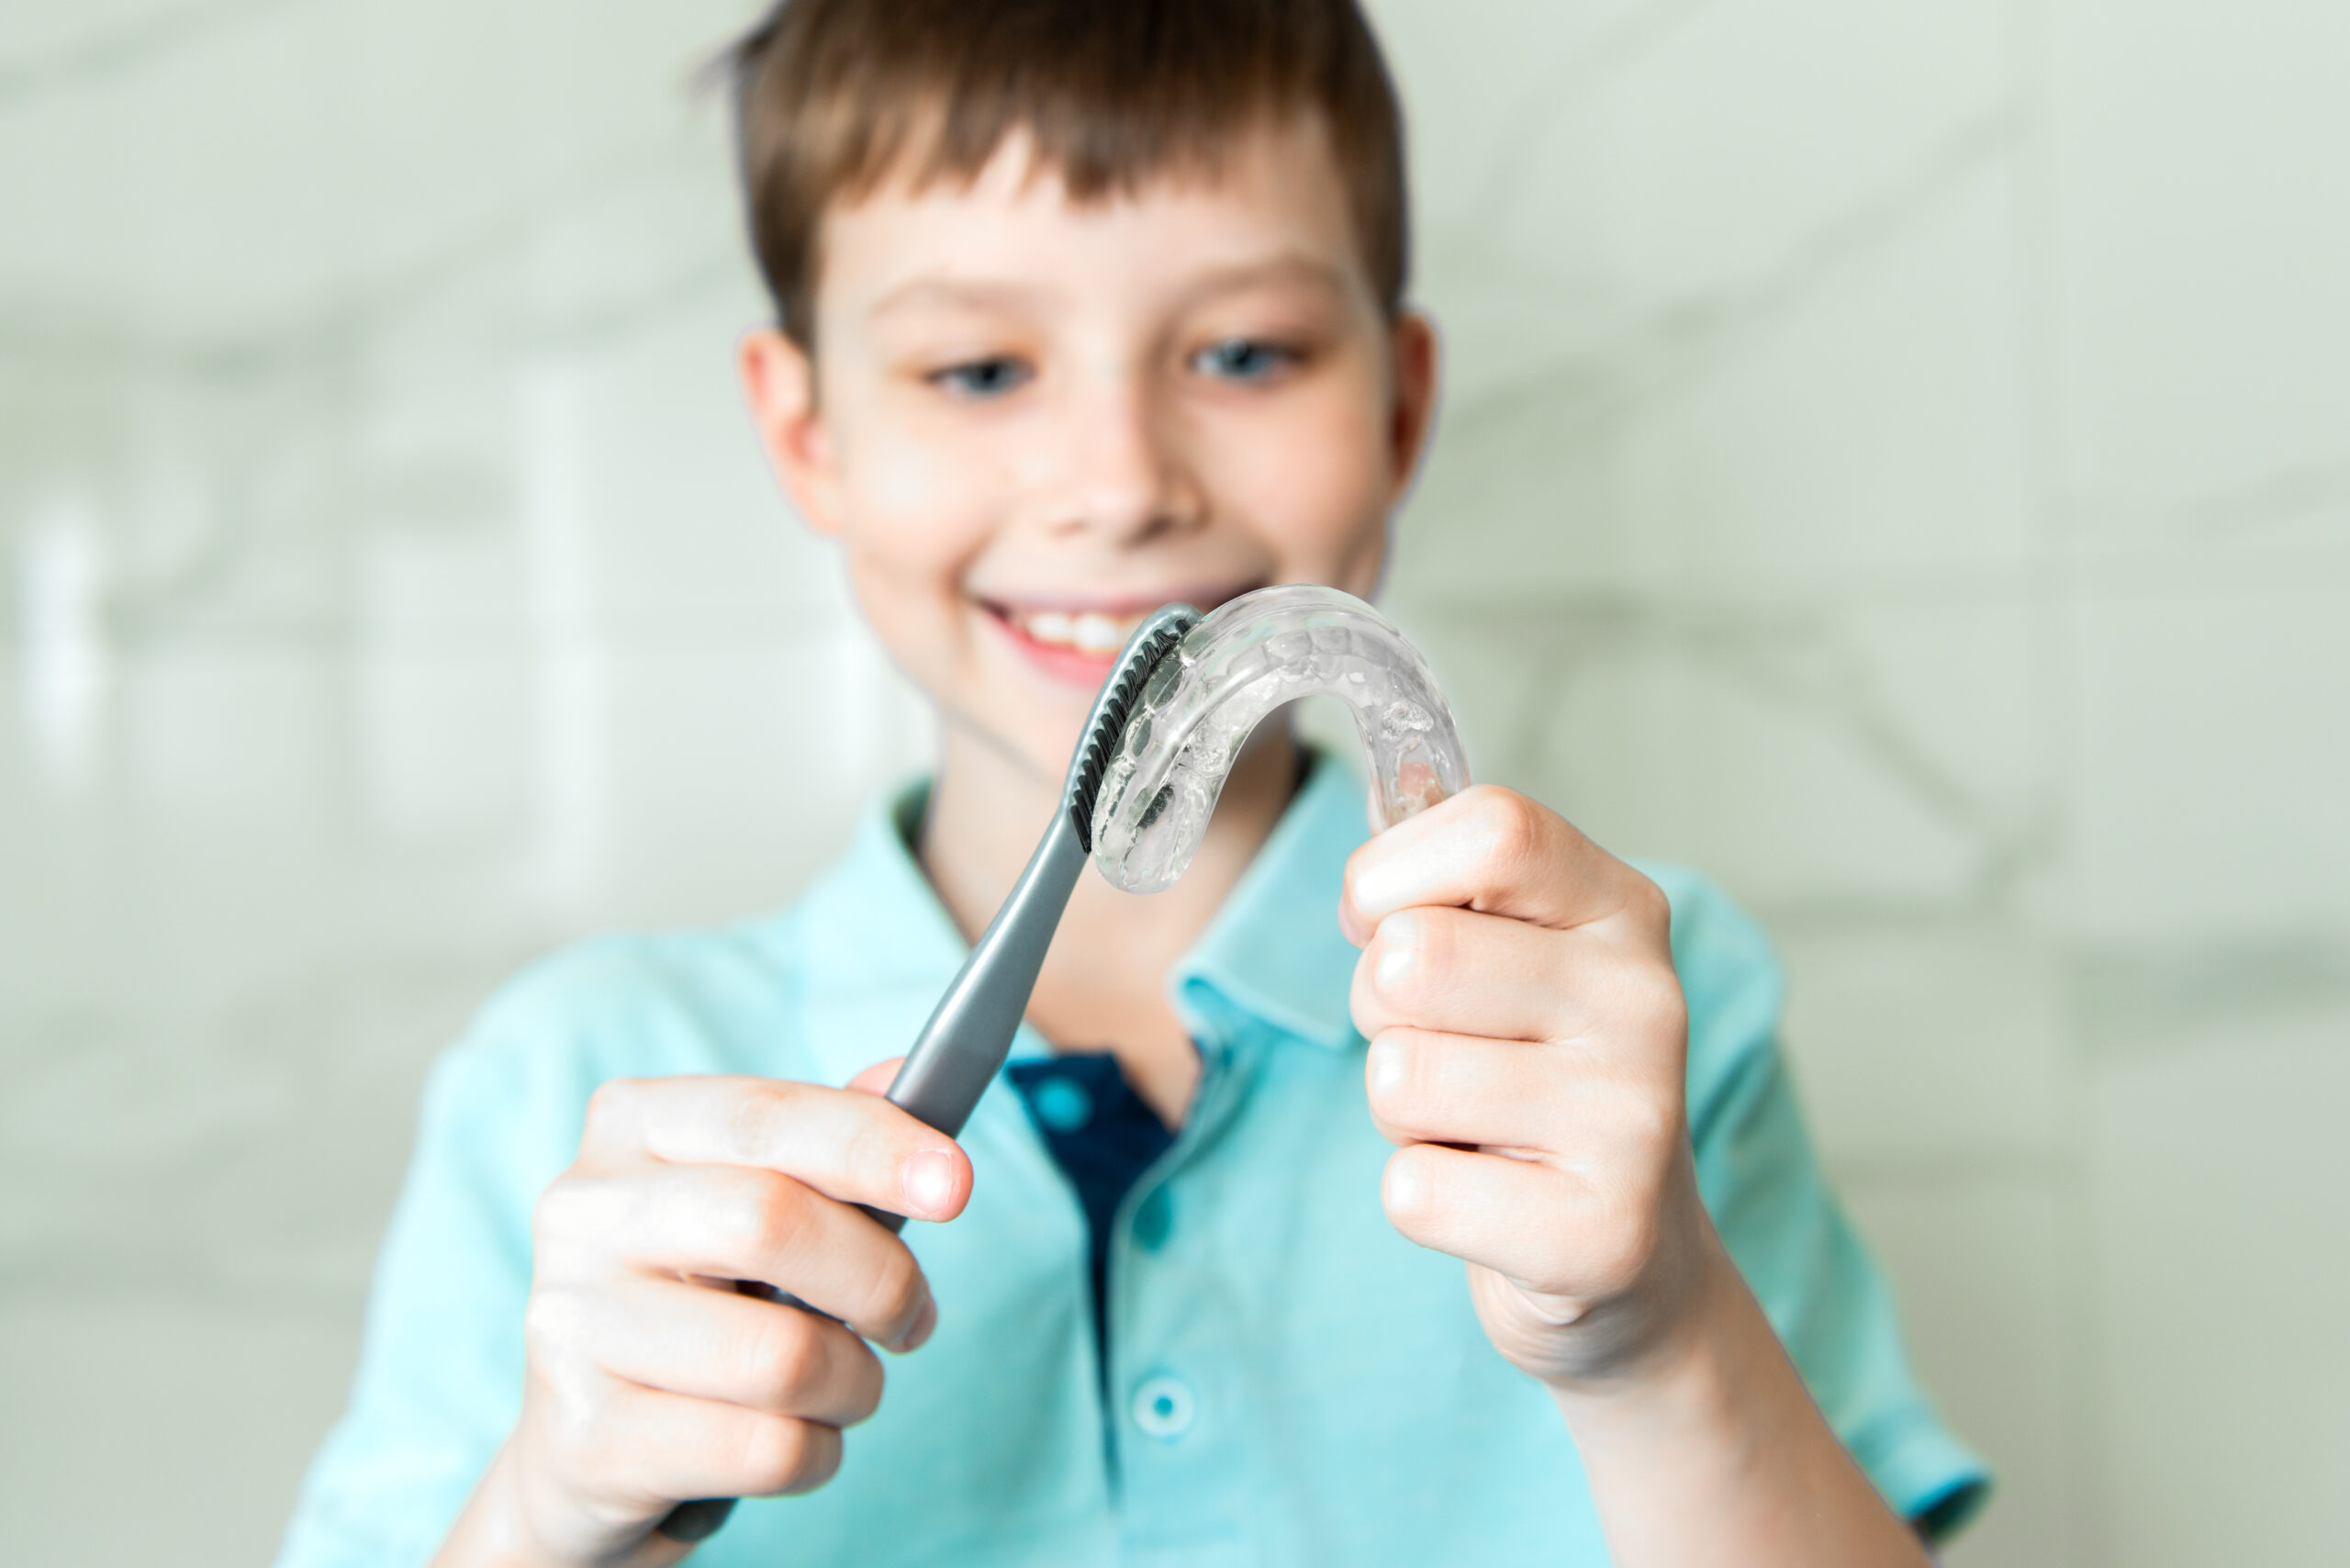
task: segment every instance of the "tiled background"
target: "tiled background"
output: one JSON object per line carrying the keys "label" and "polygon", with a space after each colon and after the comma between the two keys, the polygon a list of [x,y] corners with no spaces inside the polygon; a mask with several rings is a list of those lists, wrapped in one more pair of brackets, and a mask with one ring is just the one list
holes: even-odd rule
{"label": "tiled background", "polygon": [[[1900,1283],[1919,1360],[2007,1486],[1957,1564],[2339,1563],[2350,1394],[2350,9],[2284,0],[1388,0],[1377,7],[1416,116],[1422,291],[1446,325],[1450,382],[1438,452],[1406,520],[1391,607],[1427,644],[1462,707],[1481,772],[1552,800],[1615,846],[1709,867],[1769,919],[1793,968],[1791,1043],[1830,1164]],[[733,403],[729,342],[758,308],[733,228],[718,117],[687,91],[697,53],[744,17],[744,0],[82,0],[0,17],[0,1562],[261,1562],[350,1367],[357,1307],[426,1059],[502,970],[588,927],[731,916],[771,902],[835,847],[857,800],[921,755],[922,715],[849,621],[831,564],[779,510]]]}

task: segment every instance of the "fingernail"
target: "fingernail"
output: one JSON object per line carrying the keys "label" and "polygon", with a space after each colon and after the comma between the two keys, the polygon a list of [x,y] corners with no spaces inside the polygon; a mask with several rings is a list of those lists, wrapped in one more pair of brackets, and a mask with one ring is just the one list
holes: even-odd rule
{"label": "fingernail", "polygon": [[1375,967],[1375,980],[1383,990],[1396,987],[1408,980],[1418,959],[1420,931],[1418,919],[1406,912],[1389,916],[1382,924],[1379,935],[1382,948]]}
{"label": "fingernail", "polygon": [[951,1204],[955,1181],[953,1159],[942,1150],[921,1150],[908,1159],[901,1175],[902,1190],[912,1214],[926,1216],[943,1214]]}
{"label": "fingernail", "polygon": [[926,1297],[911,1327],[901,1341],[901,1348],[909,1352],[919,1349],[932,1336],[938,1320],[938,1314],[934,1299]]}
{"label": "fingernail", "polygon": [[1411,1216],[1424,1206],[1427,1195],[1426,1183],[1415,1162],[1397,1158],[1390,1160],[1383,1174],[1383,1193],[1384,1205],[1391,1216]]}
{"label": "fingernail", "polygon": [[1398,1092],[1403,1086],[1404,1062],[1400,1047],[1386,1040],[1374,1040],[1370,1048],[1370,1061],[1371,1093],[1383,1096]]}
{"label": "fingernail", "polygon": [[1384,867],[1374,863],[1358,871],[1352,879],[1350,890],[1353,903],[1359,910],[1382,908],[1390,902],[1385,883],[1393,879]]}

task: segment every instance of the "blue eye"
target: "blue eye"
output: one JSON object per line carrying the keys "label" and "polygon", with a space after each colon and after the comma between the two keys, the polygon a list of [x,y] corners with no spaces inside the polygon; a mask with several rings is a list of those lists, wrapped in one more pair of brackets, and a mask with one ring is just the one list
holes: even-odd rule
{"label": "blue eye", "polygon": [[1237,338],[1220,341],[1195,353],[1192,362],[1194,369],[1212,376],[1240,381],[1259,381],[1293,365],[1300,357],[1294,350],[1279,344],[1255,340]]}
{"label": "blue eye", "polygon": [[936,370],[927,377],[933,384],[958,396],[983,399],[1002,397],[1025,384],[1033,375],[1029,366],[1016,358],[998,355],[970,361]]}

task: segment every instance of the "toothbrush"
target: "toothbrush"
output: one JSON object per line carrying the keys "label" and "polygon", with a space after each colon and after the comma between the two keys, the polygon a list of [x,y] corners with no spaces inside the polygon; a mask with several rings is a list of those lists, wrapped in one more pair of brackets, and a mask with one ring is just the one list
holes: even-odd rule
{"label": "toothbrush", "polygon": [[[887,1098],[934,1128],[955,1137],[1005,1060],[1064,909],[1092,848],[1095,798],[1147,678],[1201,616],[1190,605],[1171,604],[1154,612],[1134,632],[1095,704],[1069,768],[1060,806],[1023,873],[938,1003],[888,1090]],[[875,1212],[875,1217],[894,1232],[905,1223],[902,1215]]]}
{"label": "toothbrush", "polygon": [[[1096,796],[1148,677],[1202,616],[1190,605],[1169,604],[1154,612],[1134,632],[1095,702],[1069,766],[1059,807],[1020,878],[940,1000],[886,1092],[889,1101],[950,1137],[957,1135],[1005,1060],[1063,912],[1092,849]],[[656,1526],[659,1534],[682,1542],[701,1541],[723,1525],[736,1499],[712,1498],[680,1502]],[[761,1282],[737,1282],[739,1292],[817,1313],[799,1298]],[[902,1229],[906,1216],[860,1204],[870,1216],[894,1233]]]}

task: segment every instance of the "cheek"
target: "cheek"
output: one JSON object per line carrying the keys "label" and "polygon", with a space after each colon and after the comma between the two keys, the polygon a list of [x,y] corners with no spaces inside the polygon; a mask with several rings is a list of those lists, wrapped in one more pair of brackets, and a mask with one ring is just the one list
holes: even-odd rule
{"label": "cheek", "polygon": [[1289,409],[1290,417],[1232,431],[1219,462],[1233,510],[1248,520],[1277,557],[1279,580],[1315,580],[1367,595],[1374,584],[1383,554],[1389,502],[1383,430],[1355,398],[1329,398]]}
{"label": "cheek", "polygon": [[970,650],[963,584],[971,563],[988,545],[1000,481],[989,465],[974,461],[955,443],[889,417],[857,421],[854,446],[844,450],[843,474],[848,476],[840,540],[850,584],[864,618],[899,665],[914,681],[938,699],[956,683]]}
{"label": "cheek", "polygon": [[956,597],[964,567],[987,540],[993,477],[983,466],[966,460],[949,442],[890,432],[885,425],[859,446],[845,470],[856,476],[849,493],[844,535],[852,567],[862,580],[897,594],[937,598]]}

